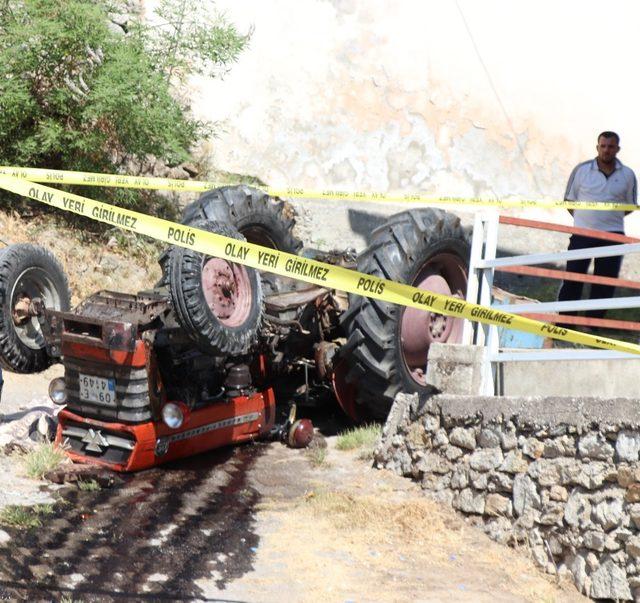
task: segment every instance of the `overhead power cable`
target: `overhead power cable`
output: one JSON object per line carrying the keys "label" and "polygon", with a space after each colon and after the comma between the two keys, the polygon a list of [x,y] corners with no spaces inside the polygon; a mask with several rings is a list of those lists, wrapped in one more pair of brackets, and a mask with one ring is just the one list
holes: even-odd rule
{"label": "overhead power cable", "polygon": [[536,176],[535,170],[527,158],[524,149],[519,140],[512,121],[500,96],[489,71],[483,59],[478,46],[475,40],[469,25],[458,0],[456,0],[456,5],[470,40],[480,63],[486,76],[488,82],[495,96],[510,129],[519,151],[531,174],[538,194],[545,196]]}

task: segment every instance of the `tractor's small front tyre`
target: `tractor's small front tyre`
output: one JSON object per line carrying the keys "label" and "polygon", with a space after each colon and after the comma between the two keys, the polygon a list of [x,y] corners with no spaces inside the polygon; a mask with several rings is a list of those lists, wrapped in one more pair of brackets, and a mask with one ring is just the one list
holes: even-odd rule
{"label": "tractor's small front tyre", "polygon": [[[424,310],[409,308],[362,296],[350,295],[350,307],[341,320],[349,339],[339,353],[347,367],[345,381],[356,391],[355,412],[362,418],[385,420],[396,395],[400,392],[413,393],[430,393],[431,389],[426,385],[425,375],[429,345],[434,342],[461,342],[463,320]],[[370,246],[357,258],[357,271],[395,281],[407,283],[428,291],[464,299],[466,294],[469,251],[468,238],[457,216],[440,210],[424,209],[403,212],[391,217],[388,222],[374,231]]]}
{"label": "tractor's small front tyre", "polygon": [[41,300],[46,308],[54,310],[68,311],[70,307],[70,294],[67,278],[61,265],[49,250],[31,244],[14,244],[0,250],[0,367],[9,371],[20,373],[35,373],[45,370],[54,362],[47,352],[45,340],[38,317],[34,314],[32,302],[37,299]]}
{"label": "tractor's small front tyre", "polygon": [[[171,299],[178,321],[182,327],[202,350],[213,355],[237,355],[247,353],[250,347],[256,340],[262,316],[263,301],[260,279],[257,271],[221,258],[213,257],[182,247],[171,247],[167,257],[166,272]],[[196,219],[190,226],[242,241],[244,237],[231,225]]]}
{"label": "tractor's small front tyre", "polygon": [[[205,220],[233,225],[248,242],[288,253],[297,254],[302,247],[302,241],[293,234],[295,224],[294,210],[286,201],[268,194],[261,190],[245,185],[219,187],[208,191],[201,195],[199,199],[186,206],[183,212],[183,223],[193,227],[197,221]],[[265,295],[285,290],[288,279],[264,271],[261,275]],[[166,250],[159,259],[164,278],[157,284],[162,285],[168,283],[168,262],[169,254]]]}

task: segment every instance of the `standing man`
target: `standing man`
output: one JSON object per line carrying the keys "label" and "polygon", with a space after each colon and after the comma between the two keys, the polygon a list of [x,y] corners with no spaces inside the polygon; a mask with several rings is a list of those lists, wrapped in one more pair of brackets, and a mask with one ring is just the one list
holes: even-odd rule
{"label": "standing man", "polygon": [[[614,131],[604,131],[597,137],[597,158],[582,163],[575,167],[570,175],[564,199],[570,201],[594,201],[604,203],[637,204],[637,184],[634,172],[619,161],[616,156],[620,150],[619,137]],[[581,209],[568,211],[574,216],[574,226],[584,228],[624,234],[624,216],[631,212]],[[623,256],[610,256],[594,259],[594,275],[618,278]],[[568,250],[572,250],[611,245],[616,243],[591,237],[573,234],[570,239]],[[558,301],[580,300],[583,287],[582,282],[564,280],[559,291]],[[615,286],[591,284],[590,299],[611,298],[614,292]],[[567,261],[566,271],[587,274],[592,258]],[[588,317],[603,318],[606,310],[591,310],[586,312]],[[565,314],[576,314],[576,312],[566,312]]]}

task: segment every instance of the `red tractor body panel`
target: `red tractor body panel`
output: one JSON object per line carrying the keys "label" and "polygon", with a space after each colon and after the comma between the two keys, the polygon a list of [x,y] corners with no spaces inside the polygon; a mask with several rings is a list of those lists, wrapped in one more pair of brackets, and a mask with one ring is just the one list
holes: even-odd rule
{"label": "red tractor body panel", "polygon": [[[273,427],[275,414],[275,397],[271,388],[248,397],[239,396],[228,402],[218,403],[190,412],[183,425],[177,429],[170,429],[161,421],[151,421],[139,424],[112,423],[79,416],[67,410],[59,412],[56,444],[63,447],[73,461],[100,465],[118,471],[126,472],[137,471],[225,446],[258,439]],[[118,443],[123,450],[121,458],[105,457],[98,449],[103,441]],[[93,440],[94,451],[87,450]]]}
{"label": "red tractor body panel", "polygon": [[[118,471],[136,471],[224,446],[254,440],[269,434],[275,425],[275,391],[266,383],[266,362],[263,355],[257,355],[251,365],[241,364],[240,381],[225,383],[215,359],[201,354],[190,365],[191,348],[187,347],[186,364],[181,355],[171,356],[178,346],[156,345],[157,329],[153,324],[159,304],[156,300],[102,291],[83,305],[82,311],[74,313],[52,313],[64,367],[67,405],[59,414],[56,441],[74,461],[100,465]],[[173,430],[162,418],[162,409],[169,402],[181,409],[184,421]],[[210,390],[203,390],[201,384],[208,382]]]}

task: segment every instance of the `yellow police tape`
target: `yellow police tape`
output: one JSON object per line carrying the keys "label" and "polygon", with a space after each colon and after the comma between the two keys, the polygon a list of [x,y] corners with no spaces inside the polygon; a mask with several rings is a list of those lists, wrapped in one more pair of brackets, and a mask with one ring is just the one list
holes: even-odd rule
{"label": "yellow police tape", "polygon": [[[638,205],[587,201],[533,200],[519,199],[509,200],[468,198],[447,196],[439,197],[415,193],[398,194],[370,191],[354,191],[326,189],[318,190],[291,187],[287,188],[258,187],[270,195],[282,197],[370,202],[402,203],[406,202],[419,203],[430,205],[465,205],[481,207],[508,208],[551,208],[632,211],[639,209]],[[4,166],[0,166],[0,173],[33,182],[114,187],[137,189],[168,190],[186,192],[202,192],[225,185],[225,183],[217,182],[107,174]]]}
{"label": "yellow police tape", "polygon": [[4,189],[54,207],[156,239],[173,245],[177,245],[258,269],[320,285],[409,307],[432,311],[447,315],[528,332],[547,337],[588,345],[599,348],[640,354],[640,346],[634,344],[586,334],[463,301],[458,298],[434,293],[411,286],[257,245],[194,228],[62,191],[10,176],[0,175],[0,188]]}

